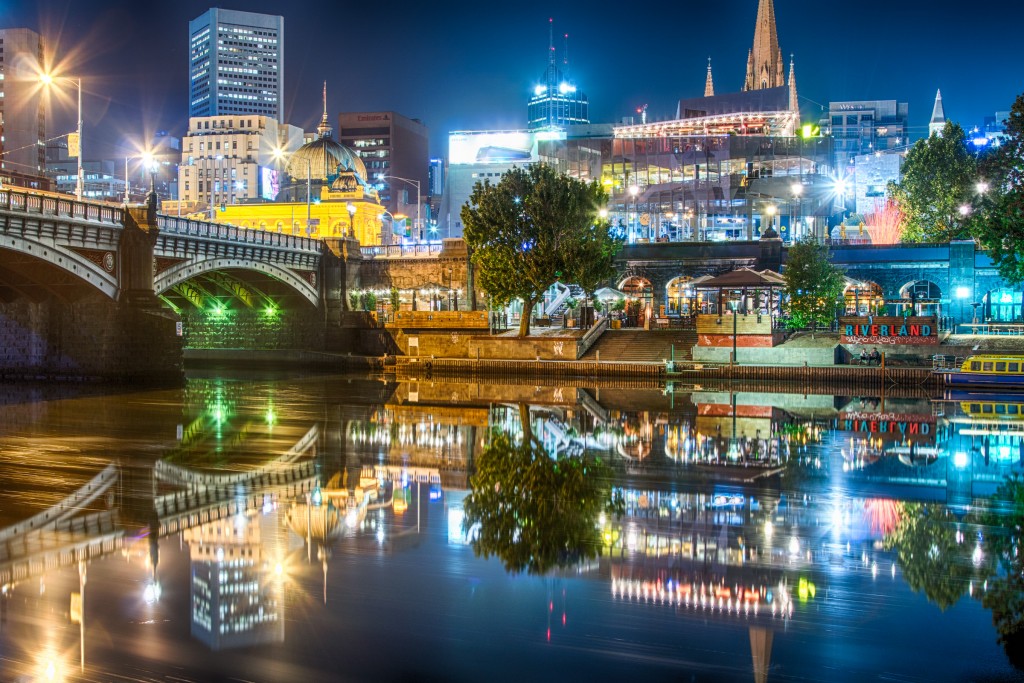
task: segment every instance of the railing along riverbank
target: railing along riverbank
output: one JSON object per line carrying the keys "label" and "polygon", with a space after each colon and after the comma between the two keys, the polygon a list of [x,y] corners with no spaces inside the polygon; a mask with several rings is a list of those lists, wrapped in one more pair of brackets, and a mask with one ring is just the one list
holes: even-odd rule
{"label": "railing along riverbank", "polygon": [[900,385],[939,388],[939,378],[928,368],[891,368],[848,366],[763,366],[743,365],[677,364],[633,362],[586,360],[569,361],[541,360],[516,360],[409,357],[399,356],[396,360],[396,372],[400,375],[477,376],[521,377],[545,376],[562,377],[616,377],[644,379],[711,380],[775,381],[814,384],[838,384],[857,387]]}

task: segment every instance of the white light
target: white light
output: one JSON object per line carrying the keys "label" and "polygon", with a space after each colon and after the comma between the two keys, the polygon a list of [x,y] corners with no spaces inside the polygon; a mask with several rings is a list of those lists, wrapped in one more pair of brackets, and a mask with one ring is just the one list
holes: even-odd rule
{"label": "white light", "polygon": [[968,457],[966,452],[961,451],[957,451],[954,455],[953,463],[956,468],[961,469],[965,468],[968,463]]}
{"label": "white light", "polygon": [[789,542],[789,552],[794,555],[798,554],[800,550],[800,544],[799,540],[796,536],[792,536]]}
{"label": "white light", "polygon": [[960,299],[964,299],[970,297],[970,289],[967,287],[961,286],[956,288],[956,297]]}
{"label": "white light", "polygon": [[766,521],[764,527],[764,531],[766,539],[771,540],[774,530],[773,525],[771,521]]}
{"label": "white light", "polygon": [[987,192],[989,188],[988,182],[983,181],[979,181],[976,185],[976,189],[979,194],[983,194]]}
{"label": "white light", "polygon": [[534,92],[535,96],[539,96],[543,95],[546,91],[547,90],[546,86],[542,85],[537,85],[534,90]]}
{"label": "white light", "polygon": [[563,82],[559,84],[559,91],[561,94],[565,94],[569,91],[569,87],[567,83]]}
{"label": "white light", "polygon": [[960,215],[965,217],[970,213],[971,209],[969,205],[964,204],[958,207],[958,211]]}

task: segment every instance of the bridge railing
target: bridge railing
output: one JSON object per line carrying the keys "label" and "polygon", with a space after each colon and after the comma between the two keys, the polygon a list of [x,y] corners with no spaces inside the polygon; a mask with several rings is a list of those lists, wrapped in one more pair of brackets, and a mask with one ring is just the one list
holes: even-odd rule
{"label": "bridge railing", "polygon": [[0,208],[8,210],[57,217],[65,217],[119,226],[124,225],[124,211],[123,207],[97,202],[85,202],[52,193],[39,193],[11,188],[0,189]]}
{"label": "bridge railing", "polygon": [[443,245],[439,243],[419,243],[421,244],[398,245],[379,245],[363,246],[360,250],[363,257],[386,258],[403,258],[433,256],[441,253]]}
{"label": "bridge railing", "polygon": [[226,240],[314,253],[319,253],[322,249],[321,240],[257,229],[242,228],[234,225],[208,222],[163,215],[157,215],[157,223],[161,232]]}

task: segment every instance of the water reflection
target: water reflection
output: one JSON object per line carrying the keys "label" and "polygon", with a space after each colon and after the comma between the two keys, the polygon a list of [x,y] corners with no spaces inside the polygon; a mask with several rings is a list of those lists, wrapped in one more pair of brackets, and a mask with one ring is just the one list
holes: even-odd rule
{"label": "water reflection", "polygon": [[[465,544],[514,572],[544,575],[547,637],[557,620],[551,577],[590,595],[586,630],[611,629],[608,642],[621,642],[614,629],[621,618],[637,619],[647,638],[655,639],[683,620],[741,630],[748,678],[770,679],[773,649],[795,671],[802,665],[778,647],[793,632],[812,639],[851,618],[848,604],[866,596],[899,601],[904,584],[934,605],[932,613],[893,608],[884,614],[896,624],[916,625],[957,604],[982,605],[1011,661],[1017,665],[1024,597],[1019,548],[1024,493],[1006,477],[1021,474],[1024,457],[1022,402],[1013,396],[875,397],[778,393],[773,386],[627,389],[430,382],[395,384],[371,378],[259,381],[191,380],[184,391],[132,397],[69,398],[26,412],[0,436],[0,484],[13,494],[0,510],[0,636],[7,668],[16,676],[81,666],[105,674],[119,671],[120,656],[163,657],[154,667],[179,665],[208,673],[200,653],[214,650],[232,675],[245,666],[230,651],[259,654],[259,644],[287,662],[313,656],[312,669],[331,671],[303,642],[310,625],[351,635],[333,610],[354,600],[345,578],[413,567],[393,580],[421,585],[432,612],[466,609],[473,601],[440,588],[450,572],[486,573],[487,562],[471,559]],[[369,592],[354,619],[367,620],[380,608],[391,623],[409,618],[400,600],[378,606]],[[159,624],[187,618],[195,651]],[[514,629],[520,616],[503,604],[495,622]],[[113,658],[109,644],[115,633],[133,645]],[[152,625],[151,631],[119,630],[124,623]],[[962,615],[940,622],[952,630]]]}

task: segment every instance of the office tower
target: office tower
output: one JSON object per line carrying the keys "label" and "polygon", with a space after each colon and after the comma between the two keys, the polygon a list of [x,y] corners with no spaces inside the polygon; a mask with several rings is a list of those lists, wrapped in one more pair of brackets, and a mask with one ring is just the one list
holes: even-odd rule
{"label": "office tower", "polygon": [[267,116],[279,121],[283,121],[284,27],[283,17],[240,11],[212,8],[189,23],[189,117],[249,114]]}
{"label": "office tower", "polygon": [[2,148],[4,153],[0,160],[0,166],[7,175],[43,177],[45,169],[46,112],[44,91],[40,86],[40,67],[44,64],[43,41],[39,34],[29,28],[0,29],[0,128],[2,132]]}

